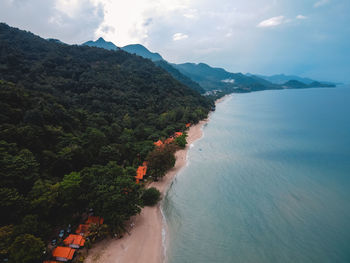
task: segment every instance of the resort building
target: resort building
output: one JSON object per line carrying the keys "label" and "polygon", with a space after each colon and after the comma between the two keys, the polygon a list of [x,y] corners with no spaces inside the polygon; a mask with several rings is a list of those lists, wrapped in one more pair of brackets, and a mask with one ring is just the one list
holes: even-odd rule
{"label": "resort building", "polygon": [[139,183],[140,180],[144,180],[143,179],[146,174],[147,170],[147,165],[143,165],[145,166],[139,166],[136,172],[136,177],[135,175],[136,181],[136,183]]}
{"label": "resort building", "polygon": [[83,237],[84,236],[71,234],[63,241],[65,245],[70,247],[72,248],[79,249],[79,248],[84,246],[85,242],[85,238]]}
{"label": "resort building", "polygon": [[70,260],[72,260],[73,257],[75,252],[75,249],[73,249],[70,247],[64,247],[58,246],[53,250],[52,255],[57,261],[66,262]]}

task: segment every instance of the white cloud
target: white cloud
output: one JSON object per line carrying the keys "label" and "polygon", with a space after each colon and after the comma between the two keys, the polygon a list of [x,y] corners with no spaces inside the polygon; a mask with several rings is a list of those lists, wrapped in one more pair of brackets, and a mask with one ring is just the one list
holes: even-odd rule
{"label": "white cloud", "polygon": [[232,84],[236,81],[233,79],[223,79],[225,80],[221,80],[221,82],[225,83],[229,83]]}
{"label": "white cloud", "polygon": [[273,17],[266,20],[260,22],[257,26],[258,27],[263,27],[261,28],[268,27],[273,27],[277,26],[286,22],[285,17],[283,16],[276,16],[278,17]]}
{"label": "white cloud", "polygon": [[188,35],[181,33],[175,33],[173,36],[173,40],[176,41],[186,39],[188,38]]}
{"label": "white cloud", "polygon": [[307,17],[303,15],[298,15],[297,14],[296,19],[302,20],[307,19]]}
{"label": "white cloud", "polygon": [[325,5],[331,1],[329,0],[321,0],[317,2],[314,4],[314,6],[315,8],[320,7],[324,5]]}

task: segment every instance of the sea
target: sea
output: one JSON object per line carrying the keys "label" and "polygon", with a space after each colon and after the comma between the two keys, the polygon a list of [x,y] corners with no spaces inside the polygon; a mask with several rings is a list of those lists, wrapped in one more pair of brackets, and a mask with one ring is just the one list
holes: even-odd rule
{"label": "sea", "polygon": [[292,90],[279,90],[230,95],[217,105],[216,111],[211,114],[210,120],[203,128],[203,137],[192,145],[187,155],[187,165],[177,175],[163,200],[162,207],[167,227],[166,261],[170,263],[204,263],[208,262],[267,263],[279,262],[284,263],[350,263],[350,85],[334,88],[323,88]]}

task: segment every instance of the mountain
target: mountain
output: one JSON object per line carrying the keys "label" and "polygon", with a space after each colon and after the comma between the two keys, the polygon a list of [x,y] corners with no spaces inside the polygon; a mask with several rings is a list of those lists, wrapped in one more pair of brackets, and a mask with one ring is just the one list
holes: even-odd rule
{"label": "mountain", "polygon": [[296,80],[291,80],[281,85],[285,88],[292,88],[296,89],[307,88],[312,88],[329,87],[334,87],[337,85],[333,84],[323,83],[316,81],[314,81],[308,84],[306,84],[300,81]]}
{"label": "mountain", "polygon": [[133,45],[128,45],[121,48],[123,50],[129,53],[138,55],[145,58],[151,59],[152,61],[156,61],[163,60],[163,58],[158,53],[154,53],[150,51],[142,45],[138,44],[131,44]]}
{"label": "mountain", "polygon": [[[18,262],[14,259],[28,257],[32,263],[48,260],[43,253],[48,242],[57,233],[56,229],[64,229],[70,223],[74,228],[82,222],[81,215],[92,209],[95,214],[104,218],[104,225],[111,234],[122,234],[127,219],[140,212],[144,188],[135,182],[136,169],[154,149],[153,141],[171,136],[175,131],[185,130],[185,123],[196,123],[207,116],[214,103],[208,98],[180,83],[164,70],[148,60],[121,50],[112,51],[95,47],[59,44],[55,41],[48,41],[31,33],[0,23],[0,176],[0,215],[0,227],[2,235],[0,259],[9,258],[9,262]],[[24,242],[31,255],[21,247]],[[147,170],[152,172],[152,166]]]}
{"label": "mountain", "polygon": [[199,92],[200,93],[204,93],[205,91],[198,83],[192,80],[188,77],[183,74],[178,70],[170,64],[164,60],[159,60],[154,62],[156,65],[162,68],[168,72],[176,79],[180,82],[189,87]]}
{"label": "mountain", "polygon": [[[313,80],[309,78],[304,78],[292,75],[279,74],[277,75],[268,76],[260,75],[254,75],[256,76],[276,84],[283,84],[291,80],[296,80],[305,84],[310,84],[315,80]],[[246,74],[250,76],[252,75],[250,74]]]}
{"label": "mountain", "polygon": [[117,50],[119,49],[114,43],[106,41],[101,37],[98,40],[94,41],[88,41],[82,44],[83,45],[89,46],[92,47],[96,47],[103,48],[109,50]]}
{"label": "mountain", "polygon": [[198,82],[206,91],[216,90],[220,89],[226,92],[242,92],[262,90],[269,89],[279,89],[280,86],[255,76],[247,76],[241,73],[231,73],[221,68],[215,68],[203,63],[196,64],[192,63],[186,63],[182,64],[171,64],[182,73],[190,78],[194,81]]}

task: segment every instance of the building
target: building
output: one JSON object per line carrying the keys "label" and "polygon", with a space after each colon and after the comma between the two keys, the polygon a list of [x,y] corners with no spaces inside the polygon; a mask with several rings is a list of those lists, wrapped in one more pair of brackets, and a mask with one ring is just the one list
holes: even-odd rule
{"label": "building", "polygon": [[76,230],[75,233],[79,235],[85,236],[88,235],[89,225],[85,224],[80,224]]}
{"label": "building", "polygon": [[184,134],[181,132],[175,132],[174,135],[175,138],[182,136]]}
{"label": "building", "polygon": [[164,144],[170,144],[174,142],[174,138],[167,138],[164,142]]}
{"label": "building", "polygon": [[95,224],[100,225],[102,225],[104,221],[105,220],[101,217],[97,216],[89,216],[86,222],[84,223],[87,225]]}
{"label": "building", "polygon": [[79,249],[79,248],[84,246],[85,242],[85,238],[83,237],[84,236],[71,234],[63,241],[65,245],[70,247],[72,248]]}
{"label": "building", "polygon": [[136,181],[136,183],[139,183],[140,180],[143,180],[143,178],[146,174],[147,170],[147,165],[143,165],[145,166],[139,166],[136,172],[136,177],[135,175]]}
{"label": "building", "polygon": [[154,142],[154,145],[157,147],[161,147],[163,144],[164,143],[160,140],[156,141],[158,142]]}
{"label": "building", "polygon": [[53,250],[52,255],[57,261],[66,262],[70,260],[72,260],[73,257],[75,252],[75,249],[73,249],[70,247],[64,247],[58,246]]}

